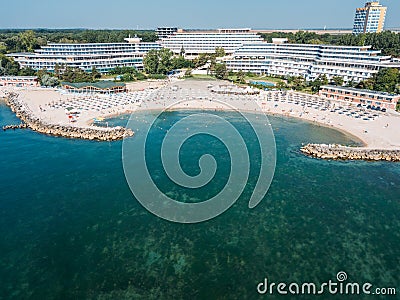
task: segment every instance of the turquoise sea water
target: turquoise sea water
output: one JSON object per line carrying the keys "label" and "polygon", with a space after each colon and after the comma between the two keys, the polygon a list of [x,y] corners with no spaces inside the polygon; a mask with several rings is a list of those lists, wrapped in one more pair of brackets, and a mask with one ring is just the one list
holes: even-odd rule
{"label": "turquoise sea water", "polygon": [[[261,299],[255,287],[266,277],[273,282],[312,282],[319,283],[335,279],[338,271],[345,271],[352,282],[370,282],[376,287],[396,287],[400,293],[400,248],[400,164],[356,162],[333,162],[316,160],[303,156],[298,152],[302,142],[321,142],[354,143],[342,133],[296,120],[270,117],[276,136],[278,155],[275,177],[266,198],[253,210],[247,209],[249,190],[226,213],[208,222],[192,225],[170,223],[152,215],[135,200],[124,178],[121,157],[122,142],[102,143],[50,137],[27,130],[0,132],[0,299]],[[183,148],[181,159],[188,172],[197,172],[189,168],[197,156],[210,147],[221,154],[219,180],[213,188],[223,183],[224,174],[228,169],[223,147],[204,136],[192,141],[198,146]],[[0,103],[0,125],[17,123],[18,119],[4,105]],[[190,112],[172,112],[160,126],[167,126]],[[160,187],[171,194],[188,198],[168,186],[161,173],[159,180]],[[117,118],[109,122],[113,124],[124,124],[127,120]],[[310,299],[309,296],[288,296],[287,299]],[[158,134],[149,142],[158,145]],[[202,190],[205,196],[215,191]],[[327,294],[320,299],[331,299]],[[349,296],[345,299],[363,299]]]}

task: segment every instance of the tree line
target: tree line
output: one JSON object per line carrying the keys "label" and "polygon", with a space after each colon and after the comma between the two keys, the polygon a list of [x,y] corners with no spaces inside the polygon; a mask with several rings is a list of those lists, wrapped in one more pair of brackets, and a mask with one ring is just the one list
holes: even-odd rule
{"label": "tree line", "polygon": [[0,76],[32,76],[36,75],[36,71],[30,68],[25,68],[21,69],[19,64],[13,60],[13,58],[8,57],[3,54],[0,54]]}
{"label": "tree line", "polygon": [[189,68],[193,68],[194,65],[192,61],[184,58],[184,51],[182,50],[179,56],[175,56],[173,52],[168,49],[164,48],[160,50],[150,50],[145,57],[143,61],[144,67],[145,72],[151,75],[164,75],[173,70],[178,69]]}

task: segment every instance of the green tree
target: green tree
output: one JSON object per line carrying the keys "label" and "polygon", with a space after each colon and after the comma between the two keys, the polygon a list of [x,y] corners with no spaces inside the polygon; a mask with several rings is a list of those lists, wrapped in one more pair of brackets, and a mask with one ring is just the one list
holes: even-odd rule
{"label": "green tree", "polygon": [[351,80],[344,86],[349,87],[357,87],[357,83],[356,83],[352,80]]}
{"label": "green tree", "polygon": [[208,63],[212,58],[210,54],[204,53],[200,53],[198,57],[194,59],[193,64],[194,62],[194,67],[197,68],[202,67]]}
{"label": "green tree", "polygon": [[172,66],[172,69],[178,69],[189,68],[193,67],[193,63],[189,60],[185,59],[183,56],[179,56],[177,57],[173,57],[171,62]]}
{"label": "green tree", "polygon": [[319,91],[321,86],[323,85],[327,85],[329,82],[326,75],[324,73],[323,75],[319,75],[315,80],[310,82],[309,84],[313,92],[315,93]]}
{"label": "green tree", "polygon": [[287,86],[285,82],[281,81],[280,81],[276,84],[276,88],[280,90],[288,88],[287,87]]}
{"label": "green tree", "polygon": [[60,77],[61,72],[62,68],[58,63],[56,63],[54,69],[54,73],[56,77]]}
{"label": "green tree", "polygon": [[396,91],[396,87],[397,85],[400,81],[400,77],[399,70],[395,68],[386,68],[379,70],[379,71],[374,77],[374,90],[386,92],[393,93]]}
{"label": "green tree", "polygon": [[158,51],[159,61],[159,62],[157,70],[157,74],[165,74],[173,69],[172,63],[171,58],[172,60],[173,55],[172,51],[166,48],[164,48]]}
{"label": "green tree", "polygon": [[150,50],[147,54],[143,61],[144,65],[144,69],[146,73],[151,74],[156,74],[158,70],[159,60],[158,50]]}
{"label": "green tree", "polygon": [[21,45],[23,50],[30,52],[32,52],[38,45],[38,43],[35,32],[31,30],[26,30],[28,31],[21,32],[18,37],[19,37],[19,41]]}
{"label": "green tree", "polygon": [[34,76],[36,75],[36,71],[33,69],[29,67],[27,68],[20,69],[19,74],[17,75],[24,76]]}
{"label": "green tree", "polygon": [[226,79],[227,75],[227,68],[225,63],[216,63],[214,73],[216,78],[219,79]]}
{"label": "green tree", "polygon": [[242,70],[239,70],[238,74],[237,72],[237,79],[240,84],[244,84],[246,82],[245,79],[245,75],[243,71]]}
{"label": "green tree", "polygon": [[7,53],[7,46],[4,44],[6,43],[0,42],[0,54],[4,54]]}
{"label": "green tree", "polygon": [[222,57],[226,56],[226,53],[223,47],[217,47],[215,50],[215,56],[218,57]]}
{"label": "green tree", "polygon": [[188,68],[185,73],[185,77],[192,77],[192,71],[194,71],[190,68]]}
{"label": "green tree", "polygon": [[288,79],[288,82],[291,88],[295,89],[294,90],[300,91],[304,89],[305,89],[306,85],[306,81],[304,77],[300,76],[296,76]]}
{"label": "green tree", "polygon": [[75,68],[69,67],[67,66],[63,72],[64,73],[60,74],[59,78],[64,81],[76,83],[79,82],[92,82],[94,81],[91,73],[90,72],[86,72],[83,70],[79,68]]}
{"label": "green tree", "polygon": [[307,42],[310,44],[324,44],[324,42],[319,39],[312,39]]}
{"label": "green tree", "polygon": [[356,87],[356,88],[363,89],[373,90],[374,88],[374,80],[372,79],[369,79],[362,81],[357,84]]}
{"label": "green tree", "polygon": [[121,76],[121,80],[125,82],[135,81],[136,80],[135,76],[131,73],[126,73]]}
{"label": "green tree", "polygon": [[55,77],[53,77],[48,74],[44,74],[41,78],[40,83],[41,81],[41,85],[46,86],[53,87],[58,85],[59,83],[58,79]]}
{"label": "green tree", "polygon": [[185,50],[183,46],[183,44],[180,51],[180,56],[183,57],[185,56]]}
{"label": "green tree", "polygon": [[138,80],[145,80],[147,79],[146,75],[140,72],[138,72],[135,74],[135,78]]}
{"label": "green tree", "polygon": [[44,69],[42,69],[38,70],[36,74],[40,82],[41,82],[42,77],[47,74],[49,74],[49,73],[45,67]]}
{"label": "green tree", "polygon": [[7,75],[15,76],[19,74],[20,68],[19,64],[16,62],[11,58],[4,56],[6,55],[0,54],[0,76]]}
{"label": "green tree", "polygon": [[165,75],[170,71],[176,68],[184,68],[192,66],[192,63],[181,56],[177,57],[173,57],[173,52],[168,49],[164,48],[160,50],[153,50],[149,51],[143,61],[144,65],[145,72],[152,75],[159,74]]}
{"label": "green tree", "polygon": [[95,66],[93,66],[91,71],[92,81],[96,81],[97,79],[101,78],[101,73],[97,70]]}
{"label": "green tree", "polygon": [[334,76],[336,77],[332,77],[334,78],[332,79],[335,85],[338,86],[342,86],[344,82],[344,81],[343,77],[339,76]]}

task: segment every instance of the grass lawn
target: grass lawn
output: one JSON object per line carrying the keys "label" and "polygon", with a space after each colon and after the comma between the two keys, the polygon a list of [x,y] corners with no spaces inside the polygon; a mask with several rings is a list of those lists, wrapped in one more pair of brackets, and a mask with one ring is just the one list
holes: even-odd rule
{"label": "grass lawn", "polygon": [[193,79],[208,80],[216,80],[216,78],[210,75],[209,75],[193,74],[191,78]]}
{"label": "grass lawn", "polygon": [[249,76],[245,76],[245,80],[248,81],[267,81],[275,83],[282,82],[283,82],[283,80],[278,78],[267,76],[254,76],[256,77]]}
{"label": "grass lawn", "polygon": [[106,75],[103,75],[102,74],[101,79],[114,80],[114,79],[116,75],[110,75],[104,74]]}
{"label": "grass lawn", "polygon": [[[273,83],[284,82],[282,79],[266,76],[245,76],[244,79],[246,81],[265,81]],[[237,76],[235,75],[233,76],[228,76],[228,79],[232,81],[236,81],[237,80]]]}
{"label": "grass lawn", "polygon": [[304,89],[298,92],[301,92],[310,94],[315,95],[316,93],[312,91],[311,87],[308,87]]}

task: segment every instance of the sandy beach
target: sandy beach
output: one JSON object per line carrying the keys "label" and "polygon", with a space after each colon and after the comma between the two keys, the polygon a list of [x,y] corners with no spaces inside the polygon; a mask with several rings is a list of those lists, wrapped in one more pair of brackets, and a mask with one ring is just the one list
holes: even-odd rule
{"label": "sandy beach", "polygon": [[85,128],[91,127],[95,118],[105,118],[116,115],[131,113],[137,109],[143,99],[155,90],[166,85],[165,81],[146,81],[144,82],[127,83],[128,95],[132,97],[138,96],[138,100],[131,103],[123,102],[120,106],[118,102],[110,103],[109,107],[93,107],[81,110],[79,118],[76,118],[76,122],[72,123],[70,118],[66,113],[66,109],[70,107],[76,109],[80,109],[79,104],[83,104],[84,101],[91,102],[96,101],[106,103],[109,99],[109,95],[88,95],[65,93],[59,89],[47,88],[1,88],[3,95],[5,91],[17,93],[21,101],[23,101],[32,113],[43,121],[50,124],[68,125]]}
{"label": "sandy beach", "polygon": [[[211,91],[211,86],[230,84],[222,81],[190,80],[177,80],[172,82],[158,81],[150,81],[130,83],[127,86],[129,92],[125,95],[88,95],[66,94],[59,90],[42,88],[19,89],[15,88],[11,91],[19,94],[20,98],[34,114],[44,121],[51,124],[70,125],[85,128],[93,126],[93,120],[134,112],[138,110],[162,110],[172,105],[171,110],[183,109],[218,110],[234,109],[258,112],[262,111],[269,115],[280,115],[297,118],[337,129],[356,137],[364,143],[366,148],[375,149],[400,149],[400,136],[397,131],[400,126],[400,114],[393,112],[382,113],[373,111],[364,113],[371,115],[371,119],[356,118],[349,114],[361,109],[341,103],[325,103],[321,98],[318,105],[302,105],[302,101],[292,101],[287,96],[274,94],[279,92],[262,92],[257,95],[246,95],[216,94]],[[80,110],[79,117],[71,124],[71,119],[67,113],[67,109]],[[342,107],[350,112],[346,113],[332,112],[332,107]],[[310,95],[302,94],[300,97],[307,97]],[[372,114],[376,115],[372,120]]]}
{"label": "sandy beach", "polygon": [[307,108],[291,103],[284,102],[266,101],[262,106],[263,110],[268,114],[275,114],[298,118],[323,125],[323,126],[332,127],[339,130],[356,137],[364,143],[366,148],[375,149],[400,149],[400,136],[397,132],[400,125],[400,115],[395,113],[379,113],[377,117],[373,120],[369,120],[357,119],[343,114],[333,113],[329,111],[323,111],[313,108]]}

